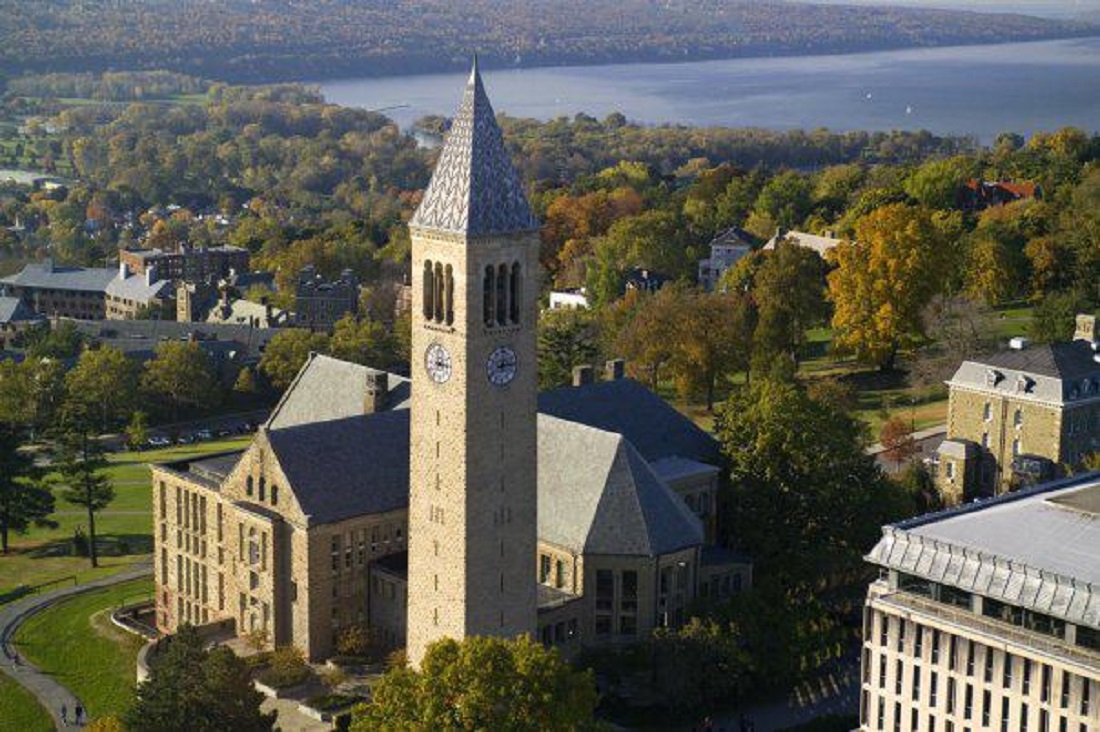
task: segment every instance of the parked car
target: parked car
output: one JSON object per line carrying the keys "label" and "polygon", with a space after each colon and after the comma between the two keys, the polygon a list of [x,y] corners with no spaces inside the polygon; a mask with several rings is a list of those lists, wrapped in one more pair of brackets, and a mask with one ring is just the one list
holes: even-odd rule
{"label": "parked car", "polygon": [[159,436],[149,437],[147,441],[148,446],[157,448],[170,446],[172,443],[167,437]]}
{"label": "parked car", "polygon": [[194,436],[196,440],[204,441],[213,439],[214,435],[210,429],[203,429],[196,432]]}

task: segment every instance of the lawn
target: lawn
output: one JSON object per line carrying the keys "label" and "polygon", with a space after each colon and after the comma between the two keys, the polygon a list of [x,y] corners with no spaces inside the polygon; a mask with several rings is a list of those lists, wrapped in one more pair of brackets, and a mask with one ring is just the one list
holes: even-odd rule
{"label": "lawn", "polygon": [[71,540],[76,527],[87,527],[86,515],[81,508],[58,499],[54,518],[58,523],[58,528],[32,529],[25,535],[13,537],[11,554],[0,557],[0,596],[22,585],[36,585],[52,581],[81,582],[121,571],[150,556],[152,541],[151,490],[148,463],[180,459],[245,447],[252,438],[240,437],[231,439],[152,451],[115,453],[109,456],[110,466],[107,471],[115,488],[116,498],[109,507],[97,516],[96,523],[100,541],[100,568],[92,569],[87,558],[70,556]]}
{"label": "lawn", "polygon": [[135,683],[135,660],[144,640],[119,629],[110,622],[109,612],[120,605],[149,597],[152,592],[152,580],[145,579],[82,594],[31,617],[21,626],[14,639],[17,649],[27,659],[55,677],[60,683],[73,690],[82,700],[91,718],[118,713],[130,703]]}
{"label": "lawn", "polygon": [[34,697],[21,686],[4,675],[0,675],[0,718],[5,729],[16,730],[23,732],[50,732],[54,729],[53,724],[47,712],[38,703]]}

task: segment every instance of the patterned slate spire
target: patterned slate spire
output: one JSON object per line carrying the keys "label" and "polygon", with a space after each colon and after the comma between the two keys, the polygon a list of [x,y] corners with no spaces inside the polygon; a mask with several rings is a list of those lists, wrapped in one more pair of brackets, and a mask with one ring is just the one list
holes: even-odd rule
{"label": "patterned slate spire", "polygon": [[468,83],[426,193],[410,224],[415,227],[474,235],[497,234],[530,231],[538,228],[538,223],[531,211],[518,175],[510,161],[494,112],[484,89],[475,57]]}

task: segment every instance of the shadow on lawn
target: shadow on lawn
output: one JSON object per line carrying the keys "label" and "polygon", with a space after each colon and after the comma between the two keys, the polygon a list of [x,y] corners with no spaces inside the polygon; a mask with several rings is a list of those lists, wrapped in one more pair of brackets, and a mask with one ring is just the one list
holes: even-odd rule
{"label": "shadow on lawn", "polygon": [[[97,536],[97,548],[99,557],[115,557],[141,555],[151,553],[153,549],[153,537],[149,534],[105,534]],[[75,541],[71,537],[42,544],[23,551],[26,555],[36,559],[72,556],[84,556],[74,551]]]}

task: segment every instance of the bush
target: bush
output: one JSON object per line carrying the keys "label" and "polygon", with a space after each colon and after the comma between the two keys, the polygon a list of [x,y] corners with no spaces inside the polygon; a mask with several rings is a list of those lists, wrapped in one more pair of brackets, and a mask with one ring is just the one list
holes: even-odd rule
{"label": "bush", "polygon": [[282,689],[298,685],[306,681],[310,675],[310,670],[301,651],[294,646],[283,646],[275,650],[270,657],[270,666],[260,674],[259,679],[262,683],[277,689]]}
{"label": "bush", "polygon": [[243,658],[246,665],[250,670],[253,670],[268,666],[271,662],[272,652],[268,651],[260,652]]}

